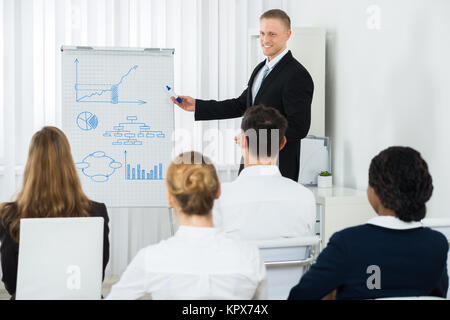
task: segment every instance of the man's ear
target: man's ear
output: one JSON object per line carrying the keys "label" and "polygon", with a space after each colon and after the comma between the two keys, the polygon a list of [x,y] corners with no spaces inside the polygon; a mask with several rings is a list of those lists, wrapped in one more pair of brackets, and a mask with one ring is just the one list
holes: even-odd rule
{"label": "man's ear", "polygon": [[241,133],[240,136],[240,145],[241,153],[243,157],[247,156],[249,152],[248,147],[248,143],[247,136],[243,133]]}
{"label": "man's ear", "polygon": [[292,32],[290,28],[287,32],[287,40],[289,40],[292,33]]}
{"label": "man's ear", "polygon": [[242,133],[239,135],[240,143],[239,142],[241,149],[244,149],[244,151],[247,147],[247,141],[245,133]]}
{"label": "man's ear", "polygon": [[284,148],[287,142],[287,140],[285,136],[284,135],[280,144],[280,151]]}

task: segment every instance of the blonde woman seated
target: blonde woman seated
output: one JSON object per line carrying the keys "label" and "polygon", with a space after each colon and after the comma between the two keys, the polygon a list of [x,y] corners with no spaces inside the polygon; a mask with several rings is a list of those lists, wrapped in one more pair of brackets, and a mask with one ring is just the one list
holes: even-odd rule
{"label": "blonde woman seated", "polygon": [[258,250],[255,246],[231,239],[213,227],[212,216],[213,203],[220,195],[220,183],[214,167],[207,158],[196,152],[190,152],[179,155],[169,166],[166,179],[169,203],[179,216],[180,227],[172,238],[140,250],[128,267],[117,284],[113,286],[108,299],[137,299],[150,293],[153,299],[266,299],[266,271]]}

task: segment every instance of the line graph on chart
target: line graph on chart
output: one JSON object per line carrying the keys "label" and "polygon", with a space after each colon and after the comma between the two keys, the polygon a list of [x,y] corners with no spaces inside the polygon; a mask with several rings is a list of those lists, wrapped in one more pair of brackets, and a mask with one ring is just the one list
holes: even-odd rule
{"label": "line graph on chart", "polygon": [[142,100],[136,99],[137,100],[132,99],[120,100],[120,91],[121,85],[125,83],[139,67],[138,65],[131,66],[128,71],[122,75],[117,83],[107,83],[95,84],[79,82],[79,61],[77,57],[74,62],[75,66],[75,98],[77,103],[99,103],[122,104],[135,104],[140,105],[148,103]]}

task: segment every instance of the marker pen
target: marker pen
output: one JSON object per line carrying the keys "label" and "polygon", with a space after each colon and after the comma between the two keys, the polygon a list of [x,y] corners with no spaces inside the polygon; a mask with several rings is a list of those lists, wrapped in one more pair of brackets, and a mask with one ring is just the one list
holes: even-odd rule
{"label": "marker pen", "polygon": [[170,98],[171,97],[173,96],[179,103],[182,103],[182,99],[177,96],[174,92],[172,88],[168,86],[164,86],[166,87],[164,88],[168,90],[166,91]]}

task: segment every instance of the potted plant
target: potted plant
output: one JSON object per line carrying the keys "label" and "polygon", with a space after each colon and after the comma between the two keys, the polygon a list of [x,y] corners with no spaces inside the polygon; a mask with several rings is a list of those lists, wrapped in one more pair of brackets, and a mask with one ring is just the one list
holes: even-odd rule
{"label": "potted plant", "polygon": [[323,171],[319,174],[318,179],[318,188],[331,188],[332,186],[332,174],[329,172],[327,171]]}

